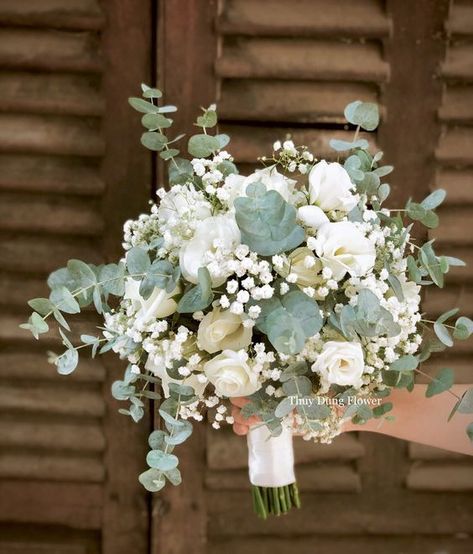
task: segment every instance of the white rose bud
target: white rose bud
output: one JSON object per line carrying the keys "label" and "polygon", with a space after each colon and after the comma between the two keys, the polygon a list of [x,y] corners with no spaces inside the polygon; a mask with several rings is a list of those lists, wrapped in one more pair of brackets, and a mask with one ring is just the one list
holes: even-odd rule
{"label": "white rose bud", "polygon": [[276,166],[271,166],[264,169],[255,171],[254,173],[246,177],[238,175],[230,175],[226,178],[224,187],[229,193],[232,205],[236,197],[246,196],[246,190],[248,186],[253,183],[260,182],[264,184],[267,191],[275,190],[287,201],[288,201],[296,183],[294,179],[289,179],[277,171]]}
{"label": "white rose bud", "polygon": [[[322,267],[320,260],[316,258],[311,250],[305,247],[299,247],[290,253],[280,269],[275,270],[288,281],[293,282],[302,287],[312,286],[321,283],[322,279],[320,274]],[[308,260],[312,261],[308,265]]]}
{"label": "white rose bud", "polygon": [[329,341],[324,344],[322,351],[315,362],[312,366],[312,371],[320,375],[322,381],[330,385],[334,384],[342,386],[352,386],[359,389],[362,385],[362,377],[364,370],[364,360],[363,351],[360,343],[354,342],[347,342]]}
{"label": "white rose bud", "polygon": [[328,163],[323,159],[313,167],[309,174],[309,192],[311,204],[315,204],[326,212],[334,210],[339,210],[345,212],[351,211],[356,205],[359,199],[358,196],[353,194],[353,185],[347,172],[338,162]]}
{"label": "white rose bud", "polygon": [[204,364],[204,371],[208,379],[214,386],[217,393],[222,396],[230,397],[247,396],[257,391],[260,387],[257,376],[251,369],[246,362],[248,356],[243,351],[237,352],[231,350],[226,350]]}
{"label": "white rose bud", "polygon": [[[216,249],[213,242],[217,240],[224,250],[233,251],[240,242],[241,238],[240,231],[233,215],[228,214],[209,217],[200,223],[196,230],[193,238],[185,243],[181,249],[180,254],[180,268],[185,279],[191,283],[198,284],[198,269],[207,265],[205,261],[206,254]],[[219,275],[211,275],[212,285],[217,286],[223,284],[231,273],[231,271],[222,270]]]}
{"label": "white rose bud", "polygon": [[330,268],[334,279],[338,281],[348,273],[353,277],[361,277],[367,274],[373,268],[376,257],[375,246],[370,242],[352,222],[336,222],[334,223],[327,223],[321,226],[317,233],[315,249],[324,266]]}
{"label": "white rose bud", "polygon": [[308,205],[298,208],[297,213],[298,219],[306,226],[314,229],[318,229],[322,225],[329,222],[329,219],[322,209],[317,206]]}
{"label": "white rose bud", "polygon": [[208,313],[203,319],[199,325],[197,338],[199,347],[212,354],[220,350],[228,349],[233,350],[239,350],[247,347],[251,342],[252,332],[252,328],[246,328],[243,324],[244,320],[242,316],[232,313],[228,310],[222,311],[216,307],[212,312]]}
{"label": "white rose bud", "polygon": [[175,313],[177,306],[177,302],[173,298],[180,293],[180,289],[179,284],[171,293],[167,293],[164,289],[155,288],[149,298],[145,299],[139,294],[140,281],[136,281],[128,277],[125,284],[125,291],[124,298],[132,300],[133,304],[137,310],[136,318],[136,322],[143,325],[155,320],[167,317]]}

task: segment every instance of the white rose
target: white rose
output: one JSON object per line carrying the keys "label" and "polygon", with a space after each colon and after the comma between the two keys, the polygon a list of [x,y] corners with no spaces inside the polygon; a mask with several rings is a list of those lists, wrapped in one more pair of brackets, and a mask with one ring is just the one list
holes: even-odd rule
{"label": "white rose", "polygon": [[365,275],[373,268],[376,257],[375,246],[370,242],[352,222],[336,222],[334,223],[327,223],[321,226],[318,231],[315,242],[315,249],[317,254],[322,261],[323,265],[331,269],[335,280],[341,280],[347,272],[353,277],[360,277]]}
{"label": "white rose", "polygon": [[228,349],[236,351],[245,348],[251,343],[252,329],[243,325],[243,319],[241,315],[234,314],[228,310],[221,311],[219,308],[215,308],[212,312],[208,313],[202,320],[199,325],[197,338],[199,347],[212,354],[220,350]]}
{"label": "white rose", "polygon": [[354,195],[352,191],[354,187],[346,170],[338,162],[328,163],[323,159],[313,167],[309,174],[309,189],[310,203],[315,204],[325,211],[338,210],[348,212],[352,210],[356,205],[359,199],[358,195]]}
{"label": "white rose", "polygon": [[[219,249],[231,254],[240,243],[241,239],[240,231],[233,215],[228,214],[209,217],[199,223],[193,238],[185,243],[181,249],[180,254],[180,268],[185,279],[190,282],[196,284],[198,283],[198,271],[200,267],[206,267],[208,264],[208,255],[214,253]],[[224,283],[227,278],[232,272],[226,269],[225,264],[221,264],[218,269],[218,273],[209,269],[211,275],[212,285],[218,286]]]}
{"label": "white rose", "polygon": [[260,388],[257,375],[251,369],[246,362],[247,360],[247,354],[241,351],[237,352],[230,350],[226,350],[204,364],[204,371],[208,379],[214,386],[217,393],[222,396],[230,397],[247,396],[252,394]]}
{"label": "white rose", "polygon": [[421,286],[417,284],[413,281],[408,280],[404,274],[401,274],[397,276],[400,282],[405,301],[407,302],[407,304],[415,306],[419,304],[421,300],[420,294]]}
{"label": "white rose", "polygon": [[281,276],[286,277],[290,274],[294,274],[297,278],[296,284],[301,287],[315,286],[321,283],[322,279],[320,274],[322,267],[320,260],[314,256],[313,252],[308,247],[299,247],[290,253],[285,260],[281,269],[276,270]]}
{"label": "white rose", "polygon": [[172,219],[178,219],[183,215],[193,209],[193,215],[196,219],[201,220],[211,216],[211,205],[207,202],[201,201],[191,206],[189,203],[189,196],[182,191],[180,186],[173,186],[160,201],[157,214],[160,220],[165,221]]}
{"label": "white rose", "polygon": [[132,301],[136,310],[138,310],[136,314],[136,322],[144,325],[154,320],[167,317],[175,313],[177,306],[177,302],[173,299],[180,291],[179,285],[169,294],[165,290],[156,287],[149,298],[145,299],[139,294],[140,281],[136,281],[128,277],[125,284],[125,291],[124,298]]}
{"label": "white rose", "polygon": [[312,366],[312,370],[321,376],[322,381],[329,385],[336,384],[342,386],[352,386],[359,389],[362,385],[362,376],[365,369],[363,351],[360,343],[354,342],[347,342],[329,341],[324,344],[322,351]]}
{"label": "white rose", "polygon": [[267,191],[274,190],[278,192],[288,202],[293,191],[296,181],[288,178],[278,172],[275,166],[271,166],[261,170],[257,170],[252,174],[246,177],[239,175],[230,175],[226,178],[224,187],[229,193],[230,204],[233,204],[236,197],[246,196],[246,190],[248,186],[253,183],[260,182],[264,184]]}
{"label": "white rose", "polygon": [[297,213],[298,219],[307,227],[318,229],[322,225],[329,222],[329,219],[322,209],[317,206],[308,205],[298,208]]}
{"label": "white rose", "polygon": [[161,379],[161,384],[164,395],[167,399],[170,395],[169,388],[169,383],[176,383],[184,385],[191,386],[198,397],[201,397],[207,384],[205,383],[201,383],[198,379],[197,374],[192,374],[180,380],[170,377],[163,363],[154,363],[151,356],[149,356],[145,365],[145,369],[153,373],[153,374]]}

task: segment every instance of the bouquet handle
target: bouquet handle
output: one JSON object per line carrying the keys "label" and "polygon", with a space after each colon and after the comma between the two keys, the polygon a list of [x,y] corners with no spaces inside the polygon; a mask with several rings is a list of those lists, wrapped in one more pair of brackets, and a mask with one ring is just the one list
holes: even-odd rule
{"label": "bouquet handle", "polygon": [[292,430],[284,427],[280,435],[276,437],[272,436],[265,425],[258,425],[250,428],[247,436],[249,477],[252,491],[253,506],[256,514],[264,519],[271,514],[278,516],[287,512],[293,507],[300,508],[300,500],[294,472],[294,456]]}

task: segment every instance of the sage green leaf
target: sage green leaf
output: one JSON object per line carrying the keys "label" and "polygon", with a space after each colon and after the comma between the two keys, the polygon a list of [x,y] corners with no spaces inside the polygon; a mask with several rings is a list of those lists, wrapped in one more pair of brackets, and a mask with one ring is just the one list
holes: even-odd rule
{"label": "sage green leaf", "polygon": [[205,266],[198,269],[198,284],[187,291],[180,300],[177,307],[178,313],[194,313],[192,312],[203,310],[209,306],[213,299],[213,294],[211,286],[211,280],[209,271]]}
{"label": "sage green leaf", "polygon": [[172,397],[178,400],[182,397],[184,398],[194,396],[195,392],[192,386],[179,384],[180,383],[175,383],[171,382],[169,385],[169,389]]}
{"label": "sage green leaf", "polygon": [[167,453],[163,451],[159,450],[151,450],[148,454],[146,458],[148,465],[152,468],[158,469],[162,471],[168,471],[173,469],[178,466],[178,459],[175,455]]}
{"label": "sage green leaf", "polygon": [[228,160],[223,160],[218,166],[217,168],[222,174],[225,177],[232,174],[238,174],[238,170],[236,166],[233,162],[231,162]]}
{"label": "sage green leaf", "polygon": [[169,166],[168,173],[169,171],[169,180],[171,185],[182,184],[187,182],[192,179],[193,173],[193,167],[189,160],[182,158],[175,158]]}
{"label": "sage green leaf", "polygon": [[386,165],[384,166],[378,167],[372,171],[376,174],[381,178],[391,173],[394,169],[395,168],[391,165]]}
{"label": "sage green leaf", "polygon": [[272,345],[280,352],[288,354],[295,354],[301,351],[307,338],[317,333],[323,325],[323,320],[320,314],[320,310],[316,302],[300,291],[293,290],[279,299],[275,297],[257,303],[261,308],[261,312],[256,324],[257,328],[267,335]]}
{"label": "sage green leaf", "polygon": [[121,400],[128,400],[135,392],[135,386],[128,384],[120,380],[118,380],[112,383],[111,392],[114,399]]}
{"label": "sage green leaf", "polygon": [[61,310],[55,309],[53,313],[54,316],[57,322],[64,328],[68,331],[70,331],[71,330],[69,325],[60,311]]}
{"label": "sage green leaf", "polygon": [[340,315],[340,323],[343,333],[347,339],[351,340],[355,333],[363,337],[371,337],[385,335],[389,337],[396,336],[400,333],[400,328],[398,324],[394,322],[392,314],[387,310],[381,306],[379,300],[374,293],[367,289],[362,289],[359,293],[356,306],[347,305],[342,308]]}
{"label": "sage green leaf", "polygon": [[180,151],[179,150],[174,148],[170,148],[162,151],[159,154],[160,158],[166,161],[167,161],[179,155]]}
{"label": "sage green leaf", "polygon": [[180,272],[179,268],[175,268],[171,263],[166,260],[156,260],[148,269],[145,277],[141,282],[139,292],[145,299],[148,298],[156,287],[167,290],[166,292],[170,293],[175,289],[180,276]]}
{"label": "sage green leaf", "polygon": [[143,407],[133,404],[130,407],[130,415],[135,423],[139,422],[142,419],[144,415],[144,411]]}
{"label": "sage green leaf", "polygon": [[171,434],[165,437],[166,444],[171,445],[177,445],[181,444],[187,440],[191,436],[193,429],[192,424],[188,421],[182,420],[179,426],[176,426]]}
{"label": "sage green leaf", "polygon": [[310,380],[305,376],[298,376],[284,383],[282,387],[283,391],[286,396],[296,396],[300,398],[310,395],[312,388],[312,384]]}
{"label": "sage green leaf", "polygon": [[138,478],[139,481],[147,491],[152,492],[159,492],[165,485],[165,481],[164,474],[160,471],[154,468],[151,468],[146,471],[140,474]]}
{"label": "sage green leaf", "polygon": [[210,128],[214,127],[217,123],[217,114],[215,109],[208,109],[204,111],[203,115],[199,116],[197,119],[196,125],[203,128]]}
{"label": "sage green leaf", "polygon": [[409,255],[407,258],[407,266],[409,274],[410,279],[416,283],[418,284],[421,281],[422,277],[421,273],[415,260],[413,256]]}
{"label": "sage green leaf", "polygon": [[165,477],[167,478],[172,485],[177,486],[181,484],[182,480],[181,474],[178,468],[174,468],[174,469],[167,471],[164,472]]}
{"label": "sage green leaf", "polygon": [[437,189],[427,196],[421,203],[424,208],[428,210],[433,210],[443,203],[445,199],[447,194],[445,190],[441,189]]}
{"label": "sage green leaf", "polygon": [[162,97],[162,93],[159,89],[153,88],[150,87],[144,84],[141,85],[143,96],[145,98],[156,98],[158,99]]}
{"label": "sage green leaf", "polygon": [[330,407],[325,404],[321,403],[319,405],[317,398],[309,396],[299,398],[296,408],[296,412],[300,415],[310,420],[310,421],[326,419],[331,413]]}
{"label": "sage green leaf", "polygon": [[49,326],[45,320],[38,313],[34,312],[30,315],[29,322],[31,326],[32,326],[34,330],[38,335],[41,334],[48,332],[49,328]]}
{"label": "sage green leaf", "polygon": [[219,150],[220,150],[224,148],[228,145],[230,141],[230,137],[226,134],[217,134],[215,138],[217,139],[219,146]]}
{"label": "sage green leaf", "polygon": [[452,369],[448,368],[442,368],[437,375],[434,380],[429,383],[426,390],[426,397],[431,397],[438,394],[442,393],[450,389],[454,382],[454,373]]}
{"label": "sage green leaf", "polygon": [[166,117],[161,114],[155,113],[148,113],[143,116],[141,121],[144,127],[145,127],[150,131],[155,131],[161,128],[168,128],[172,126],[173,120]]}
{"label": "sage green leaf", "polygon": [[132,276],[136,276],[137,279],[148,271],[151,265],[148,253],[143,249],[139,247],[134,247],[128,251],[126,257],[126,263],[128,271]]}
{"label": "sage green leaf", "polygon": [[54,310],[54,307],[51,301],[47,298],[36,298],[27,302],[30,307],[41,315],[44,316]]}
{"label": "sage green leaf", "polygon": [[148,439],[148,443],[151,449],[156,450],[162,450],[165,448],[166,444],[165,440],[166,434],[163,430],[155,430],[149,435]]}
{"label": "sage green leaf", "polygon": [[404,296],[402,286],[399,280],[395,275],[389,273],[388,278],[388,282],[396,296],[399,301],[402,302],[404,301]]}
{"label": "sage green leaf", "polygon": [[466,391],[462,396],[459,402],[457,410],[460,413],[473,413],[473,388],[471,388]]}
{"label": "sage green leaf", "polygon": [[393,409],[393,403],[389,402],[387,402],[375,407],[372,409],[374,418],[378,418],[381,417]]}
{"label": "sage green leaf", "polygon": [[279,418],[283,418],[293,411],[294,408],[293,399],[289,397],[286,397],[282,399],[277,406],[275,410],[275,416]]}
{"label": "sage green leaf", "polygon": [[332,139],[329,141],[330,147],[339,152],[351,150],[358,148],[364,149],[368,149],[369,145],[368,141],[364,139],[359,139],[355,141],[351,142],[346,141],[338,139]]}
{"label": "sage green leaf", "polygon": [[462,260],[458,258],[454,257],[447,256],[443,256],[447,262],[449,266],[462,267],[466,266],[466,263]]}
{"label": "sage green leaf", "polygon": [[284,199],[276,190],[266,191],[261,183],[256,183],[247,187],[246,192],[248,196],[235,199],[236,220],[240,230],[242,243],[246,244],[254,251],[263,256],[269,256],[293,249],[300,245],[305,238],[304,229],[296,223],[297,212],[295,208],[284,200]]}
{"label": "sage green leaf", "polygon": [[472,335],[473,331],[473,321],[467,317],[463,316],[458,318],[455,324],[455,328],[453,332],[454,338],[458,340],[466,340]]}
{"label": "sage green leaf", "polygon": [[390,185],[386,183],[384,183],[379,186],[377,194],[380,203],[382,203],[389,197],[391,190]]}
{"label": "sage green leaf", "polygon": [[419,365],[419,361],[417,357],[412,355],[405,355],[392,363],[390,366],[390,371],[401,371],[399,372],[408,371],[413,371]]}
{"label": "sage green leaf", "polygon": [[432,247],[432,241],[429,241],[422,246],[420,250],[420,259],[424,268],[426,269],[432,280],[439,288],[443,288],[444,282],[444,276],[441,270],[440,263]]}
{"label": "sage green leaf", "polygon": [[448,330],[443,323],[438,320],[434,323],[434,331],[436,335],[442,343],[449,347],[452,347],[454,343],[452,338]]}
{"label": "sage green leaf", "polygon": [[302,361],[298,362],[295,362],[286,367],[282,372],[280,377],[280,381],[283,382],[287,381],[297,376],[308,374],[309,370],[307,363],[308,362]]}
{"label": "sage green leaf", "polygon": [[355,101],[345,106],[344,115],[348,122],[354,125],[359,126],[368,131],[376,129],[379,123],[379,110],[377,104],[373,103],[367,103],[359,101]]}
{"label": "sage green leaf", "polygon": [[161,106],[158,108],[158,112],[162,114],[163,113],[173,113],[177,111],[177,107],[173,105],[164,105],[166,106]]}
{"label": "sage green leaf", "polygon": [[406,207],[407,215],[412,219],[416,221],[420,221],[421,220],[426,216],[427,210],[426,208],[425,208],[420,204],[413,202],[409,200]]}
{"label": "sage green leaf", "polygon": [[158,132],[153,131],[149,131],[142,134],[141,138],[141,142],[144,146],[150,150],[154,151],[158,151],[162,150],[165,146],[167,144],[168,140],[165,135]]}
{"label": "sage green leaf", "polygon": [[58,373],[62,375],[68,375],[72,373],[77,367],[79,358],[78,353],[76,349],[68,349],[60,356],[56,360],[56,364]]}
{"label": "sage green leaf", "polygon": [[157,113],[160,111],[158,107],[152,103],[147,101],[140,98],[133,97],[128,99],[129,104],[137,111],[143,113]]}
{"label": "sage green leaf", "polygon": [[360,170],[361,165],[361,161],[359,157],[355,155],[351,155],[345,160],[344,165],[345,170],[347,171],[353,181],[358,181],[363,179],[364,172]]}
{"label": "sage green leaf", "polygon": [[72,294],[66,287],[62,286],[54,289],[51,291],[50,298],[51,303],[59,310],[66,313],[71,314],[80,313],[81,310],[79,305],[75,298]]}
{"label": "sage green leaf", "polygon": [[188,143],[188,150],[190,155],[199,158],[204,158],[208,157],[217,151],[220,147],[220,142],[216,137],[204,134],[200,134],[190,137]]}
{"label": "sage green leaf", "polygon": [[125,265],[122,263],[117,264],[111,263],[112,264],[107,264],[102,267],[99,274],[99,280],[106,293],[116,296],[123,296],[125,289]]}
{"label": "sage green leaf", "polygon": [[97,277],[94,272],[91,266],[80,260],[69,260],[67,263],[67,269],[69,274],[73,280],[74,284],[74,289],[84,289],[79,295],[75,297],[81,306],[90,304],[92,301],[92,290],[97,281]]}

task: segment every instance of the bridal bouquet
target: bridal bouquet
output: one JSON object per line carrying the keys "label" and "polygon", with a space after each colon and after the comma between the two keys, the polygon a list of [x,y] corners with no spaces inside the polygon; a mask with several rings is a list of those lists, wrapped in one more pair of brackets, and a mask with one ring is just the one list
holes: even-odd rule
{"label": "bridal bouquet", "polygon": [[[122,377],[113,383],[112,396],[129,404],[119,411],[138,422],[147,405],[159,411],[162,427],[150,433],[147,469],[138,478],[147,490],[157,492],[168,482],[177,486],[181,480],[175,448],[192,434],[192,423],[208,417],[214,430],[232,422],[230,398],[247,397],[243,417],[257,416],[261,422],[248,435],[250,479],[255,510],[261,516],[284,513],[300,503],[293,468],[292,434],[328,444],[339,432],[347,417],[360,424],[371,418],[388,418],[392,404],[386,401],[392,387],[412,388],[417,367],[434,352],[453,346],[453,339],[467,339],[473,331],[473,322],[453,309],[433,321],[426,320],[420,310],[421,286],[442,286],[450,266],[465,265],[459,259],[435,253],[433,241],[418,244],[410,235],[414,221],[433,229],[439,223],[435,210],[445,198],[445,191],[437,189],[420,203],[410,200],[403,209],[382,207],[391,189],[380,181],[394,168],[381,164],[382,152],[373,154],[359,130],[372,131],[378,126],[378,106],[356,100],[345,108],[346,119],[355,128],[353,142],[331,140],[339,162],[321,160],[305,146],[296,146],[288,136],[268,149],[268,155],[260,159],[262,167],[247,177],[239,174],[227,145],[231,138],[218,132],[216,106],[204,110],[195,123],[200,130],[186,142],[191,159],[182,158],[175,139],[167,138],[175,107],[160,104],[161,91],[142,85],[143,98],[130,98],[130,105],[142,114],[142,143],[169,164],[169,186],[158,191],[158,199],[149,212],[125,223],[122,260],[98,266],[73,259],[49,276],[50,297],[31,299],[32,315],[23,326],[37,338],[48,331],[51,317],[57,321],[65,352],[49,356],[61,374],[68,375],[77,367],[79,350],[90,348],[92,356],[112,350],[128,363]],[[92,304],[104,320],[97,334],[81,335],[79,345],[73,342],[67,317]],[[430,383],[427,396],[448,390],[453,382],[452,370],[445,367]],[[457,401],[455,411],[473,413],[473,388]]]}

